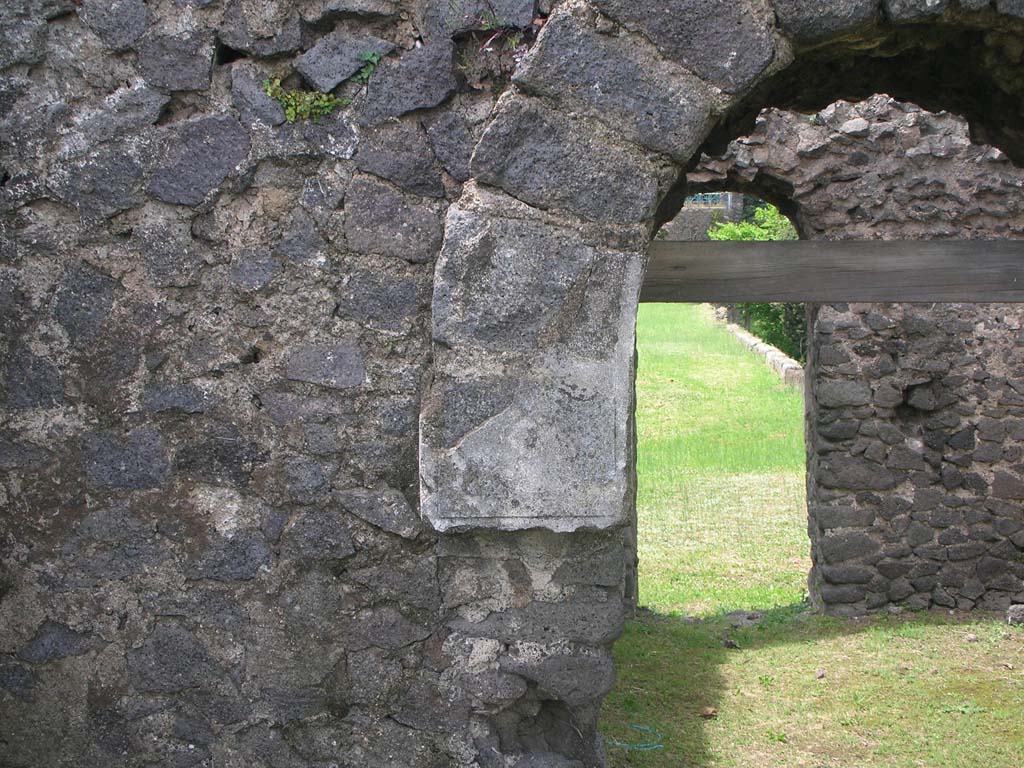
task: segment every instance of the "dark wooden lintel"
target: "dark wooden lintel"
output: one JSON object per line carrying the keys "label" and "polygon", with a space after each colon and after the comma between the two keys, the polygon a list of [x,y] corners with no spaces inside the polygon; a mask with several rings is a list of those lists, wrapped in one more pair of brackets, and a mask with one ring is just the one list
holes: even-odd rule
{"label": "dark wooden lintel", "polygon": [[650,251],[650,260],[641,293],[641,302],[847,302],[1024,302],[1024,241],[934,240],[916,241],[653,242]]}

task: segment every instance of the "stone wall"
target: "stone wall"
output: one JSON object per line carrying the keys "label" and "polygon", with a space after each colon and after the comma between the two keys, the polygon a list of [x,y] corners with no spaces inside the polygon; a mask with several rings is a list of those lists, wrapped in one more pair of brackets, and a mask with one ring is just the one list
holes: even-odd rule
{"label": "stone wall", "polygon": [[731,319],[730,314],[740,314],[737,307],[731,305],[714,307],[715,317],[733,337],[747,348],[751,353],[763,358],[765,365],[771,369],[784,384],[800,392],[805,389],[805,379],[803,366],[798,362],[777,348],[765,342]]}
{"label": "stone wall", "polygon": [[659,237],[672,241],[708,241],[707,231],[714,224],[725,219],[726,208],[717,206],[684,206],[676,216],[659,230]]}
{"label": "stone wall", "polygon": [[[1024,602],[1024,507],[1022,394],[1024,309],[1014,305],[852,305],[812,308],[807,408],[809,530],[814,551],[810,595],[831,613],[856,613],[885,606],[1005,609],[1011,602]],[[1020,238],[1024,232],[1024,175],[997,150],[971,143],[965,121],[947,114],[932,114],[881,96],[856,104],[841,102],[811,116],[772,110],[762,114],[754,133],[733,143],[724,158],[707,158],[690,178],[696,185],[719,186],[724,181],[754,193],[788,196],[778,201],[791,212],[803,236],[812,239]]]}
{"label": "stone wall", "polygon": [[[613,679],[609,647],[621,631],[628,550],[619,531],[571,535],[537,531],[502,536],[434,533],[419,516],[418,417],[432,362],[430,301],[445,212],[469,175],[469,155],[494,105],[495,90],[535,37],[533,1],[499,3],[508,30],[496,54],[479,50],[492,34],[488,3],[456,7],[445,0],[403,5],[386,0],[271,2],[28,0],[0,8],[0,248],[0,551],[0,764],[7,766],[184,766],[438,768],[520,766],[598,765],[597,708]],[[289,121],[261,84],[276,75],[290,88],[332,88],[352,104],[318,121]],[[444,424],[443,440],[463,440],[477,411],[508,393],[497,387],[459,392],[464,422]],[[386,54],[366,86],[349,79],[369,50]]]}
{"label": "stone wall", "polygon": [[[468,84],[465,69],[497,77],[513,63],[473,58],[482,41],[483,6],[449,17],[447,0],[408,7],[387,0],[217,1],[15,0],[0,7],[0,547],[0,764],[7,766],[328,766],[445,768],[470,762],[494,730],[473,725],[472,712],[493,712],[530,695],[524,660],[507,656],[508,672],[446,626],[449,613],[476,600],[484,582],[487,599],[528,603],[530,571],[510,548],[491,574],[460,582],[469,545],[449,540],[441,550],[418,516],[417,427],[421,391],[430,366],[429,305],[445,210],[468,175],[469,153],[495,98],[486,86]],[[261,87],[273,75],[290,87],[334,88],[353,103],[320,120],[291,122]],[[503,13],[532,40],[533,3],[503,3]],[[365,88],[349,79],[368,50],[386,54]],[[456,683],[451,658],[469,652],[480,674]],[[516,586],[507,596],[499,588],[503,561]]]}
{"label": "stone wall", "polygon": [[720,204],[706,204],[692,199],[687,201],[673,219],[662,226],[655,237],[671,241],[707,241],[709,238],[707,233],[711,226],[720,222],[742,220],[744,205],[744,195],[725,192]]}
{"label": "stone wall", "polygon": [[[1016,68],[1023,11],[1015,0],[960,3],[844,1],[823,17],[818,0],[745,0],[708,13],[707,4],[678,0],[672,15],[616,0],[562,2],[543,23],[551,4],[506,0],[14,0],[0,6],[0,703],[0,763],[14,768],[104,766],[593,768],[603,763],[596,711],[612,680],[610,645],[619,634],[632,571],[628,526],[632,494],[632,326],[647,241],[697,147],[786,88],[786,68],[867,55],[900,76],[907,60],[949,65],[971,77],[942,81],[941,97],[970,110],[1011,153],[1024,90]],[[317,121],[291,122],[261,84],[275,75],[291,87],[327,88],[352,102]],[[971,47],[976,56],[939,56],[935,38]],[[360,55],[383,55],[372,73]]]}

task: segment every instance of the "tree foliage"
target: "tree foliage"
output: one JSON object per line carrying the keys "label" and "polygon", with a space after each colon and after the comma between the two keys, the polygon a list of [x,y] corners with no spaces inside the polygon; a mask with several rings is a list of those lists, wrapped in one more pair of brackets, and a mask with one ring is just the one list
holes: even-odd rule
{"label": "tree foliage", "polygon": [[799,236],[792,224],[775,206],[765,203],[754,210],[752,218],[737,222],[720,222],[713,224],[707,233],[711,240],[722,241],[764,241],[797,240]]}
{"label": "tree foliage", "polygon": [[[788,303],[742,303],[737,305],[741,312],[746,327],[755,335],[802,363],[806,360],[807,327],[804,304]],[[775,206],[764,204],[754,210],[752,218],[738,222],[718,222],[707,231],[711,241],[773,241],[798,239],[798,235],[792,224]]]}

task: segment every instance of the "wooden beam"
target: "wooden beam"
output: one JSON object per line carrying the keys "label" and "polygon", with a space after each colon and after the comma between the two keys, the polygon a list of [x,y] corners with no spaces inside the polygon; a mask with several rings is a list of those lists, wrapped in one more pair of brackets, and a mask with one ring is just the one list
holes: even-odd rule
{"label": "wooden beam", "polygon": [[936,240],[929,241],[652,242],[650,260],[640,297],[645,302],[848,302],[1024,302],[1024,241]]}

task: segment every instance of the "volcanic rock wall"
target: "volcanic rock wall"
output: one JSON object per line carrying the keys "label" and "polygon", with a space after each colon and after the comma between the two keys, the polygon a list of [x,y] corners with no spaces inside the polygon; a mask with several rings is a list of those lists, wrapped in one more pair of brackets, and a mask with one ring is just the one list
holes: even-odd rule
{"label": "volcanic rock wall", "polygon": [[[807,409],[809,531],[814,549],[810,595],[831,613],[856,613],[888,605],[1000,609],[1024,600],[1024,490],[1022,451],[1024,447],[1024,311],[1018,305],[908,304],[825,305],[812,310]],[[935,114],[879,96],[857,104],[839,102],[812,116],[769,109],[759,119],[755,133],[734,142],[724,158],[706,159],[690,178],[695,184],[718,187],[726,177],[731,185],[775,199],[791,213],[803,236],[810,239],[1012,239],[1024,236],[1024,174],[996,149],[971,143],[965,121],[948,114]]]}
{"label": "volcanic rock wall", "polygon": [[[0,608],[0,764],[13,767],[130,766],[594,768],[603,762],[596,712],[613,679],[610,646],[620,632],[633,567],[621,501],[630,497],[628,428],[611,433],[629,411],[628,354],[635,292],[657,203],[728,107],[793,60],[793,49],[864,31],[887,65],[893,39],[914,62],[923,37],[885,28],[877,2],[850,0],[824,19],[810,0],[780,0],[778,16],[761,0],[725,6],[727,19],[682,0],[668,27],[643,4],[573,2],[506,100],[503,121],[490,121],[495,97],[533,40],[548,5],[518,0],[13,0],[0,6]],[[497,411],[534,417],[515,437],[553,447],[537,487],[487,488],[507,468],[488,453],[433,497],[434,532],[421,519],[418,417],[426,387],[428,447],[447,457]],[[446,346],[470,339],[468,363],[482,368],[519,353],[528,364],[539,347],[608,373],[614,404],[562,389],[554,412],[550,391],[508,385],[502,368],[462,381]],[[995,35],[987,50],[985,83],[1000,99],[975,103],[976,82],[945,89],[995,123],[993,136],[1012,137],[1022,89],[1014,78],[1015,38]],[[983,30],[1024,14],[1013,0],[1001,0],[967,20],[944,4],[900,2],[884,23],[948,18],[953,42],[972,45]],[[477,487],[484,507],[502,490],[550,528],[476,531],[447,506],[464,502],[457,481]],[[317,87],[349,102],[312,121],[267,95],[263,82],[276,77],[288,89]],[[567,435],[588,452],[603,506],[560,520],[557,511],[592,490],[576,455],[557,442]],[[447,232],[445,287],[432,299],[435,261]],[[489,252],[521,236],[511,262],[487,262]],[[332,100],[292,97],[323,113]],[[486,122],[492,138],[469,164]],[[620,223],[621,242],[610,242],[606,221]],[[461,209],[445,231],[446,210],[458,198]],[[504,306],[482,306],[491,294],[512,297]],[[452,365],[438,387],[439,355]],[[430,301],[450,313],[430,319]],[[580,423],[582,435],[552,428]]]}
{"label": "volcanic rock wall", "polygon": [[[527,678],[493,670],[453,693],[441,582],[458,572],[459,543],[439,551],[417,515],[417,426],[420,392],[429,367],[429,300],[446,205],[467,177],[470,151],[494,98],[482,78],[502,76],[518,53],[503,39],[505,62],[478,56],[487,4],[453,11],[446,0],[406,8],[388,0],[309,0],[304,2],[179,0],[19,0],[0,7],[0,472],[0,764],[7,766],[328,766],[445,768],[474,759],[472,708],[525,697]],[[282,105],[266,96],[262,81],[277,75],[288,88],[334,88],[353,103],[320,119],[287,122]],[[532,35],[533,2],[503,3],[501,12],[524,40]],[[373,51],[386,54],[365,85],[352,79]],[[486,578],[480,574],[457,592],[467,603]]]}

